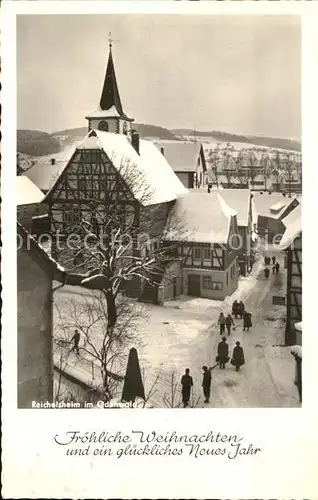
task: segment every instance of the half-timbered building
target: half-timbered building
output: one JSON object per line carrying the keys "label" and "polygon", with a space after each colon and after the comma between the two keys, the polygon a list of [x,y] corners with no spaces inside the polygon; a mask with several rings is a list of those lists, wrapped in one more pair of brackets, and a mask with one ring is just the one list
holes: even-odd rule
{"label": "half-timbered building", "polygon": [[240,275],[246,276],[251,270],[255,260],[255,234],[253,231],[253,208],[252,201],[253,195],[249,189],[225,189],[221,190],[212,190],[211,193],[214,197],[217,192],[226,203],[230,207],[237,213],[237,221],[239,240],[239,247],[237,248],[238,256],[238,262]]}
{"label": "half-timbered building", "polygon": [[237,243],[238,230],[236,212],[229,207],[218,193],[213,194],[205,192],[193,190],[178,198],[173,207],[172,219],[183,222],[180,231],[167,232],[166,239],[176,244],[176,256],[180,264],[180,271],[182,278],[182,292],[186,295],[223,300],[234,292],[238,285],[238,278]]}
{"label": "half-timbered building", "polygon": [[285,250],[286,254],[287,280],[287,301],[286,322],[285,341],[286,345],[292,345],[296,343],[296,332],[295,325],[302,321],[302,236],[301,213],[300,205],[283,220],[286,229],[279,246],[280,250]]}
{"label": "half-timbered building", "polygon": [[[52,173],[53,177],[47,184],[51,186],[45,198],[47,204],[51,228],[53,255],[56,255],[57,240],[62,243],[71,232],[80,231],[79,227],[85,223],[90,225],[94,234],[99,236],[102,242],[110,236],[110,232],[118,229],[118,223],[123,234],[147,233],[147,237],[155,245],[156,237],[163,232],[171,206],[178,196],[184,194],[187,190],[172,170],[165,157],[151,141],[140,139],[139,135],[130,126],[132,121],[124,112],[120,99],[115,74],[111,47],[102,94],[97,111],[87,117],[89,122],[87,135],[81,143],[75,146],[68,161],[61,163],[57,169],[54,163],[46,173],[47,177]],[[74,263],[68,254],[63,253],[71,267]],[[133,241],[134,252],[138,242]],[[63,264],[68,268],[64,258]]]}

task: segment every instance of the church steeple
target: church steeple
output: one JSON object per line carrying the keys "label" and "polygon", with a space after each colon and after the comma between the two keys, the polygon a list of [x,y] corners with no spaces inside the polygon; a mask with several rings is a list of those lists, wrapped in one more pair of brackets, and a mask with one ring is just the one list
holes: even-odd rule
{"label": "church steeple", "polygon": [[110,32],[109,35],[109,57],[99,105],[96,111],[95,111],[86,117],[89,122],[89,129],[95,128],[99,128],[100,130],[126,134],[130,134],[131,124],[134,120],[130,118],[124,113],[119,93],[116,77],[112,53],[112,46],[113,40]]}
{"label": "church steeple", "polygon": [[106,72],[105,78],[100,101],[100,106],[102,110],[109,110],[113,105],[117,111],[119,115],[125,117],[122,106],[119,94],[116,77],[112,54],[112,39],[110,34],[109,45],[109,57]]}

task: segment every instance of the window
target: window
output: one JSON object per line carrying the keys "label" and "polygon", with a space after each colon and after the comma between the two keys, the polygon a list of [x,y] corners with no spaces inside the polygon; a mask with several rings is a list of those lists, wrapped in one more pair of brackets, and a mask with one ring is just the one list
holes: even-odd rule
{"label": "window", "polygon": [[202,288],[208,289],[212,289],[212,277],[208,275],[207,276],[203,276],[202,284]]}
{"label": "window", "polygon": [[199,247],[195,247],[194,250],[194,259],[200,259],[201,261],[201,248]]}
{"label": "window", "polygon": [[228,272],[226,272],[226,286],[228,286]]}
{"label": "window", "polygon": [[211,260],[211,249],[209,248],[205,248],[204,251],[204,259],[207,260]]}
{"label": "window", "polygon": [[219,291],[223,289],[223,284],[222,282],[218,282],[212,281],[212,277],[208,275],[202,277],[202,288],[206,289],[210,289]]}
{"label": "window", "polygon": [[81,218],[81,212],[79,208],[74,208],[71,210],[65,211],[63,214],[64,223],[68,224],[72,224],[76,222],[79,222]]}
{"label": "window", "polygon": [[223,283],[221,282],[212,282],[212,289],[215,290],[221,291],[223,288]]}

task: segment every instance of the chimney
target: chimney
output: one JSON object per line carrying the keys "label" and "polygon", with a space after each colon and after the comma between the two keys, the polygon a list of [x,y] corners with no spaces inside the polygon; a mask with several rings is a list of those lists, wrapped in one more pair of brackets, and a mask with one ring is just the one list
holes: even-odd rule
{"label": "chimney", "polygon": [[56,160],[54,159],[56,158],[52,158],[51,161],[51,165],[55,165]]}
{"label": "chimney", "polygon": [[139,148],[140,142],[140,138],[138,132],[134,129],[133,128],[131,135],[131,142],[133,147],[138,154],[140,154],[140,150]]}
{"label": "chimney", "polygon": [[161,154],[164,156],[164,149],[162,146],[160,149]]}

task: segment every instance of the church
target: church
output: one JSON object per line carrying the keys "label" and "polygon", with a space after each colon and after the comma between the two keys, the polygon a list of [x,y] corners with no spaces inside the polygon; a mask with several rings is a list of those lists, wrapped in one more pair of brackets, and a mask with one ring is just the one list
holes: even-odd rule
{"label": "church", "polygon": [[[101,234],[115,208],[124,228],[145,231],[144,219],[152,220],[147,227],[151,251],[158,240],[171,246],[173,261],[160,266],[160,275],[155,286],[147,287],[140,298],[158,303],[185,294],[222,300],[238,287],[238,255],[236,250],[231,249],[230,240],[238,233],[236,212],[229,208],[219,194],[215,195],[200,191],[194,193],[188,190],[175,173],[162,152],[152,141],[140,138],[133,126],[134,120],[124,112],[118,88],[112,51],[112,45],[110,41],[108,63],[98,108],[86,116],[88,123],[88,133],[81,143],[77,144],[69,158],[57,155],[48,159],[46,166],[35,166],[25,173],[42,191],[45,184],[46,198],[42,201],[47,205],[52,243],[52,255],[54,256],[57,235],[65,237],[76,224],[85,221],[95,228],[96,233]],[[169,267],[169,280],[167,276],[167,267]]]}

